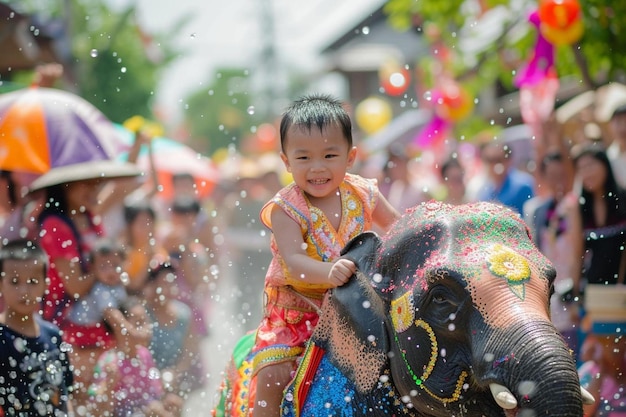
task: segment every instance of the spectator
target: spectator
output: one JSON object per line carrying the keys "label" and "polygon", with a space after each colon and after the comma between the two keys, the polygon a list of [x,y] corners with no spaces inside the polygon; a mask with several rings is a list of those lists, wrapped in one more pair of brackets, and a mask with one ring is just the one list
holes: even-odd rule
{"label": "spectator", "polygon": [[484,165],[486,172],[483,183],[478,187],[477,192],[476,199],[480,201],[494,201],[510,207],[521,215],[523,212],[523,206],[526,201],[534,196],[534,180],[531,175],[512,166],[512,150],[501,138],[496,140],[484,142],[480,146],[480,158]]}
{"label": "spectator", "polygon": [[540,175],[548,193],[544,196],[533,197],[524,204],[524,218],[528,225],[533,241],[542,253],[553,263],[557,273],[554,285],[555,291],[551,298],[551,316],[552,322],[574,352],[578,352],[577,331],[579,312],[573,296],[574,283],[580,282],[581,264],[583,246],[577,195],[573,193],[567,166],[568,162],[560,151],[548,151],[539,165]]}
{"label": "spectator", "polygon": [[456,205],[468,202],[468,199],[466,195],[465,172],[464,168],[456,157],[450,157],[444,161],[440,169],[440,179],[445,190],[443,201]]}
{"label": "spectator", "polygon": [[579,205],[579,210],[584,239],[584,260],[582,270],[582,281],[573,288],[577,292],[583,290],[586,285],[593,284],[609,284],[624,283],[624,250],[626,243],[626,196],[615,180],[607,155],[602,145],[598,143],[593,143],[574,150],[574,159],[576,176],[580,186]]}
{"label": "spectator", "polygon": [[[89,292],[71,305],[64,321],[65,340],[81,349],[95,348],[99,347],[110,348],[114,342],[112,333],[108,331],[101,332],[100,329],[123,327],[129,325],[119,310],[120,305],[125,302],[127,295],[125,287],[122,281],[122,267],[125,256],[124,249],[114,241],[110,239],[102,238],[95,243],[91,253],[89,263],[95,279]],[[150,337],[149,333],[135,336],[139,338],[143,337],[147,341]],[[94,340],[92,334],[96,335]]]}
{"label": "spectator", "polygon": [[166,395],[151,353],[146,345],[145,340],[129,337],[129,334],[142,334],[146,331],[141,329],[148,326],[147,317],[144,309],[136,299],[130,297],[122,309],[127,320],[127,325],[110,329],[115,336],[115,346],[102,353],[97,360],[93,382],[89,389],[89,394],[99,414],[115,417],[143,416],[172,417],[180,415],[180,400],[175,396]]}
{"label": "spectator", "polygon": [[130,294],[135,295],[140,294],[146,281],[147,274],[150,268],[149,261],[159,255],[165,257],[167,252],[160,242],[156,234],[157,226],[157,215],[150,201],[143,201],[124,205],[124,212],[125,234],[121,239],[125,246],[127,255],[125,261],[123,270],[128,274],[128,280],[126,284],[126,288]]}
{"label": "spectator", "polygon": [[626,188],[626,101],[615,109],[609,122],[609,129],[612,134],[611,143],[607,150],[607,155],[612,165],[616,181],[621,188]]}
{"label": "spectator", "polygon": [[178,280],[176,267],[166,259],[150,270],[143,292],[146,310],[152,326],[152,336],[149,347],[164,382],[166,389],[186,399],[190,393],[202,387],[205,381],[205,374],[203,360],[200,350],[200,339],[193,329],[193,314],[191,308],[184,303],[174,298],[172,294]]}
{"label": "spectator", "polygon": [[171,216],[161,239],[165,251],[178,262],[179,271],[177,283],[174,289],[176,293],[175,297],[186,304],[192,309],[194,316],[194,331],[202,338],[208,334],[204,308],[209,296],[208,278],[210,274],[209,254],[207,249],[198,238],[195,232],[196,220],[201,210],[200,202],[195,197],[180,197],[173,202]]}
{"label": "spectator", "polygon": [[384,168],[384,179],[380,186],[380,191],[387,199],[392,206],[401,213],[407,209],[431,198],[430,194],[424,191],[425,184],[420,185],[413,176],[410,169],[412,159],[408,156],[406,147],[399,144],[392,144],[388,150],[388,157],[387,162]]}
{"label": "spectator", "polygon": [[594,404],[584,406],[584,415],[592,417],[626,417],[626,336],[624,332],[626,325],[626,286],[608,288],[604,286],[595,286],[587,291],[585,302],[586,315],[582,325],[587,334],[581,350],[581,359],[582,363],[578,371],[582,386],[590,392],[596,400]]}
{"label": "spectator", "polygon": [[46,288],[46,279],[48,263],[46,253],[32,241],[21,239],[7,242],[0,250],[0,291],[5,295],[6,307],[0,315],[0,379],[2,383],[0,390],[0,415],[4,416],[65,415],[73,410],[70,398],[73,386],[73,378],[67,353],[68,349],[62,341],[60,331],[55,325],[42,319],[37,313]]}
{"label": "spectator", "polygon": [[[95,359],[104,348],[98,341],[106,338],[106,330],[100,326],[99,331],[84,335],[72,335],[66,316],[74,302],[88,294],[95,280],[93,273],[89,269],[88,257],[96,241],[105,235],[98,216],[107,204],[100,199],[100,192],[106,185],[107,179],[122,176],[134,176],[139,172],[130,166],[107,163],[93,163],[93,171],[86,171],[84,165],[80,169],[70,166],[54,169],[40,177],[32,184],[34,189],[43,189],[45,194],[44,207],[38,219],[40,225],[39,242],[48,255],[50,265],[49,274],[50,284],[43,300],[42,313],[44,318],[58,325],[64,332],[64,337],[78,341],[71,353],[77,389],[74,396],[77,404],[86,404],[86,390],[89,385]],[[112,193],[109,198],[115,198],[116,194]]]}

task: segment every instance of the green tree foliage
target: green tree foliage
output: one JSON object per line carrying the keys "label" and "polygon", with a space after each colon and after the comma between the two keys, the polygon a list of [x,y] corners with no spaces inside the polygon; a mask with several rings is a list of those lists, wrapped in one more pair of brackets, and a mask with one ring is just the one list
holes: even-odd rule
{"label": "green tree foliage", "polygon": [[[173,55],[167,42],[161,42],[160,38],[166,39],[171,35],[156,38],[149,41],[141,39],[144,35],[134,19],[134,8],[130,8],[120,13],[113,13],[100,1],[74,1],[72,23],[72,48],[75,59],[75,66],[77,85],[82,96],[94,104],[113,121],[121,122],[134,115],[140,115],[148,118],[152,117],[151,105],[158,80],[159,70],[171,60]],[[150,52],[147,42],[152,42],[151,46],[155,52]]]}
{"label": "green tree foliage", "polygon": [[71,62],[65,63],[67,78],[75,84],[67,87],[99,108],[107,117],[116,122],[121,122],[134,115],[139,115],[149,118],[153,118],[151,106],[157,84],[160,69],[173,59],[174,52],[169,41],[183,23],[179,22],[167,33],[157,34],[148,40],[135,19],[135,8],[131,7],[119,12],[113,11],[105,2],[98,0],[64,0],[43,2],[39,0],[21,0],[14,3],[20,11],[38,16],[44,20],[56,19],[63,22],[71,52]]}
{"label": "green tree foliage", "polygon": [[249,91],[251,91],[249,75],[247,70],[226,68],[217,71],[214,81],[208,88],[199,90],[189,96],[185,116],[186,123],[189,127],[190,134],[196,144],[206,153],[233,145],[237,146],[242,138],[249,134],[258,123],[256,112],[252,110]]}

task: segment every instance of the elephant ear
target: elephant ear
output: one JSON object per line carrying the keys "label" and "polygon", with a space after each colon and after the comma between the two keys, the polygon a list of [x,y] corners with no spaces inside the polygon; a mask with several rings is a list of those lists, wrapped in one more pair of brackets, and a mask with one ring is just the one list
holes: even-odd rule
{"label": "elephant ear", "polygon": [[343,256],[355,262],[358,268],[357,272],[348,283],[331,291],[325,303],[317,326],[311,339],[314,344],[325,349],[329,360],[346,377],[354,382],[357,389],[364,394],[371,391],[376,385],[387,361],[388,341],[385,330],[382,301],[370,284],[368,276],[372,274],[376,251],[380,244],[380,239],[376,234],[367,232],[356,237],[348,243],[342,252]]}
{"label": "elephant ear", "polygon": [[386,352],[387,346],[387,340],[384,322],[384,313],[382,306],[381,299],[370,284],[370,280],[374,279],[377,273],[374,269],[376,262],[376,255],[381,242],[379,236],[373,232],[365,232],[350,240],[341,253],[343,258],[352,260],[357,265],[357,274],[345,285],[335,288],[333,292],[333,302],[340,314],[345,317],[358,338]]}

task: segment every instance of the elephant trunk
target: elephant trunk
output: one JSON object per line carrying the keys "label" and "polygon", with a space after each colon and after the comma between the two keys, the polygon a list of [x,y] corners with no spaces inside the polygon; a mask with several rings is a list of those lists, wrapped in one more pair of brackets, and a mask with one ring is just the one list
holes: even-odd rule
{"label": "elephant trunk", "polygon": [[550,322],[535,316],[524,320],[507,329],[493,330],[490,335],[475,345],[476,374],[477,382],[483,386],[490,386],[492,395],[499,406],[504,409],[507,416],[513,415],[524,416],[582,417],[582,396],[574,358],[559,334]]}

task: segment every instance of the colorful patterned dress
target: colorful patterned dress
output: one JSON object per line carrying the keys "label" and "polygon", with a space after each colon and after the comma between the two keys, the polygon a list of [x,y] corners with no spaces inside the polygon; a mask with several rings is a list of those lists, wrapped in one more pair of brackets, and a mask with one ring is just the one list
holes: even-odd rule
{"label": "colorful patterned dress", "polygon": [[[265,279],[264,300],[264,318],[258,328],[254,347],[253,374],[266,365],[295,359],[303,352],[305,343],[309,338],[319,319],[318,312],[325,293],[331,286],[310,284],[299,278],[291,276],[272,236],[271,249],[273,256]],[[261,210],[261,221],[272,230],[270,215],[273,207],[277,206],[286,212],[301,228],[303,240],[307,245],[307,253],[311,258],[325,262],[332,262],[339,258],[341,250],[350,239],[371,228],[372,222],[372,213],[378,200],[379,191],[375,180],[366,179],[356,175],[347,174],[344,181],[339,187],[341,199],[342,213],[340,226],[337,231],[322,211],[316,207],[311,205],[306,196],[298,186],[293,183],[279,191]]]}

